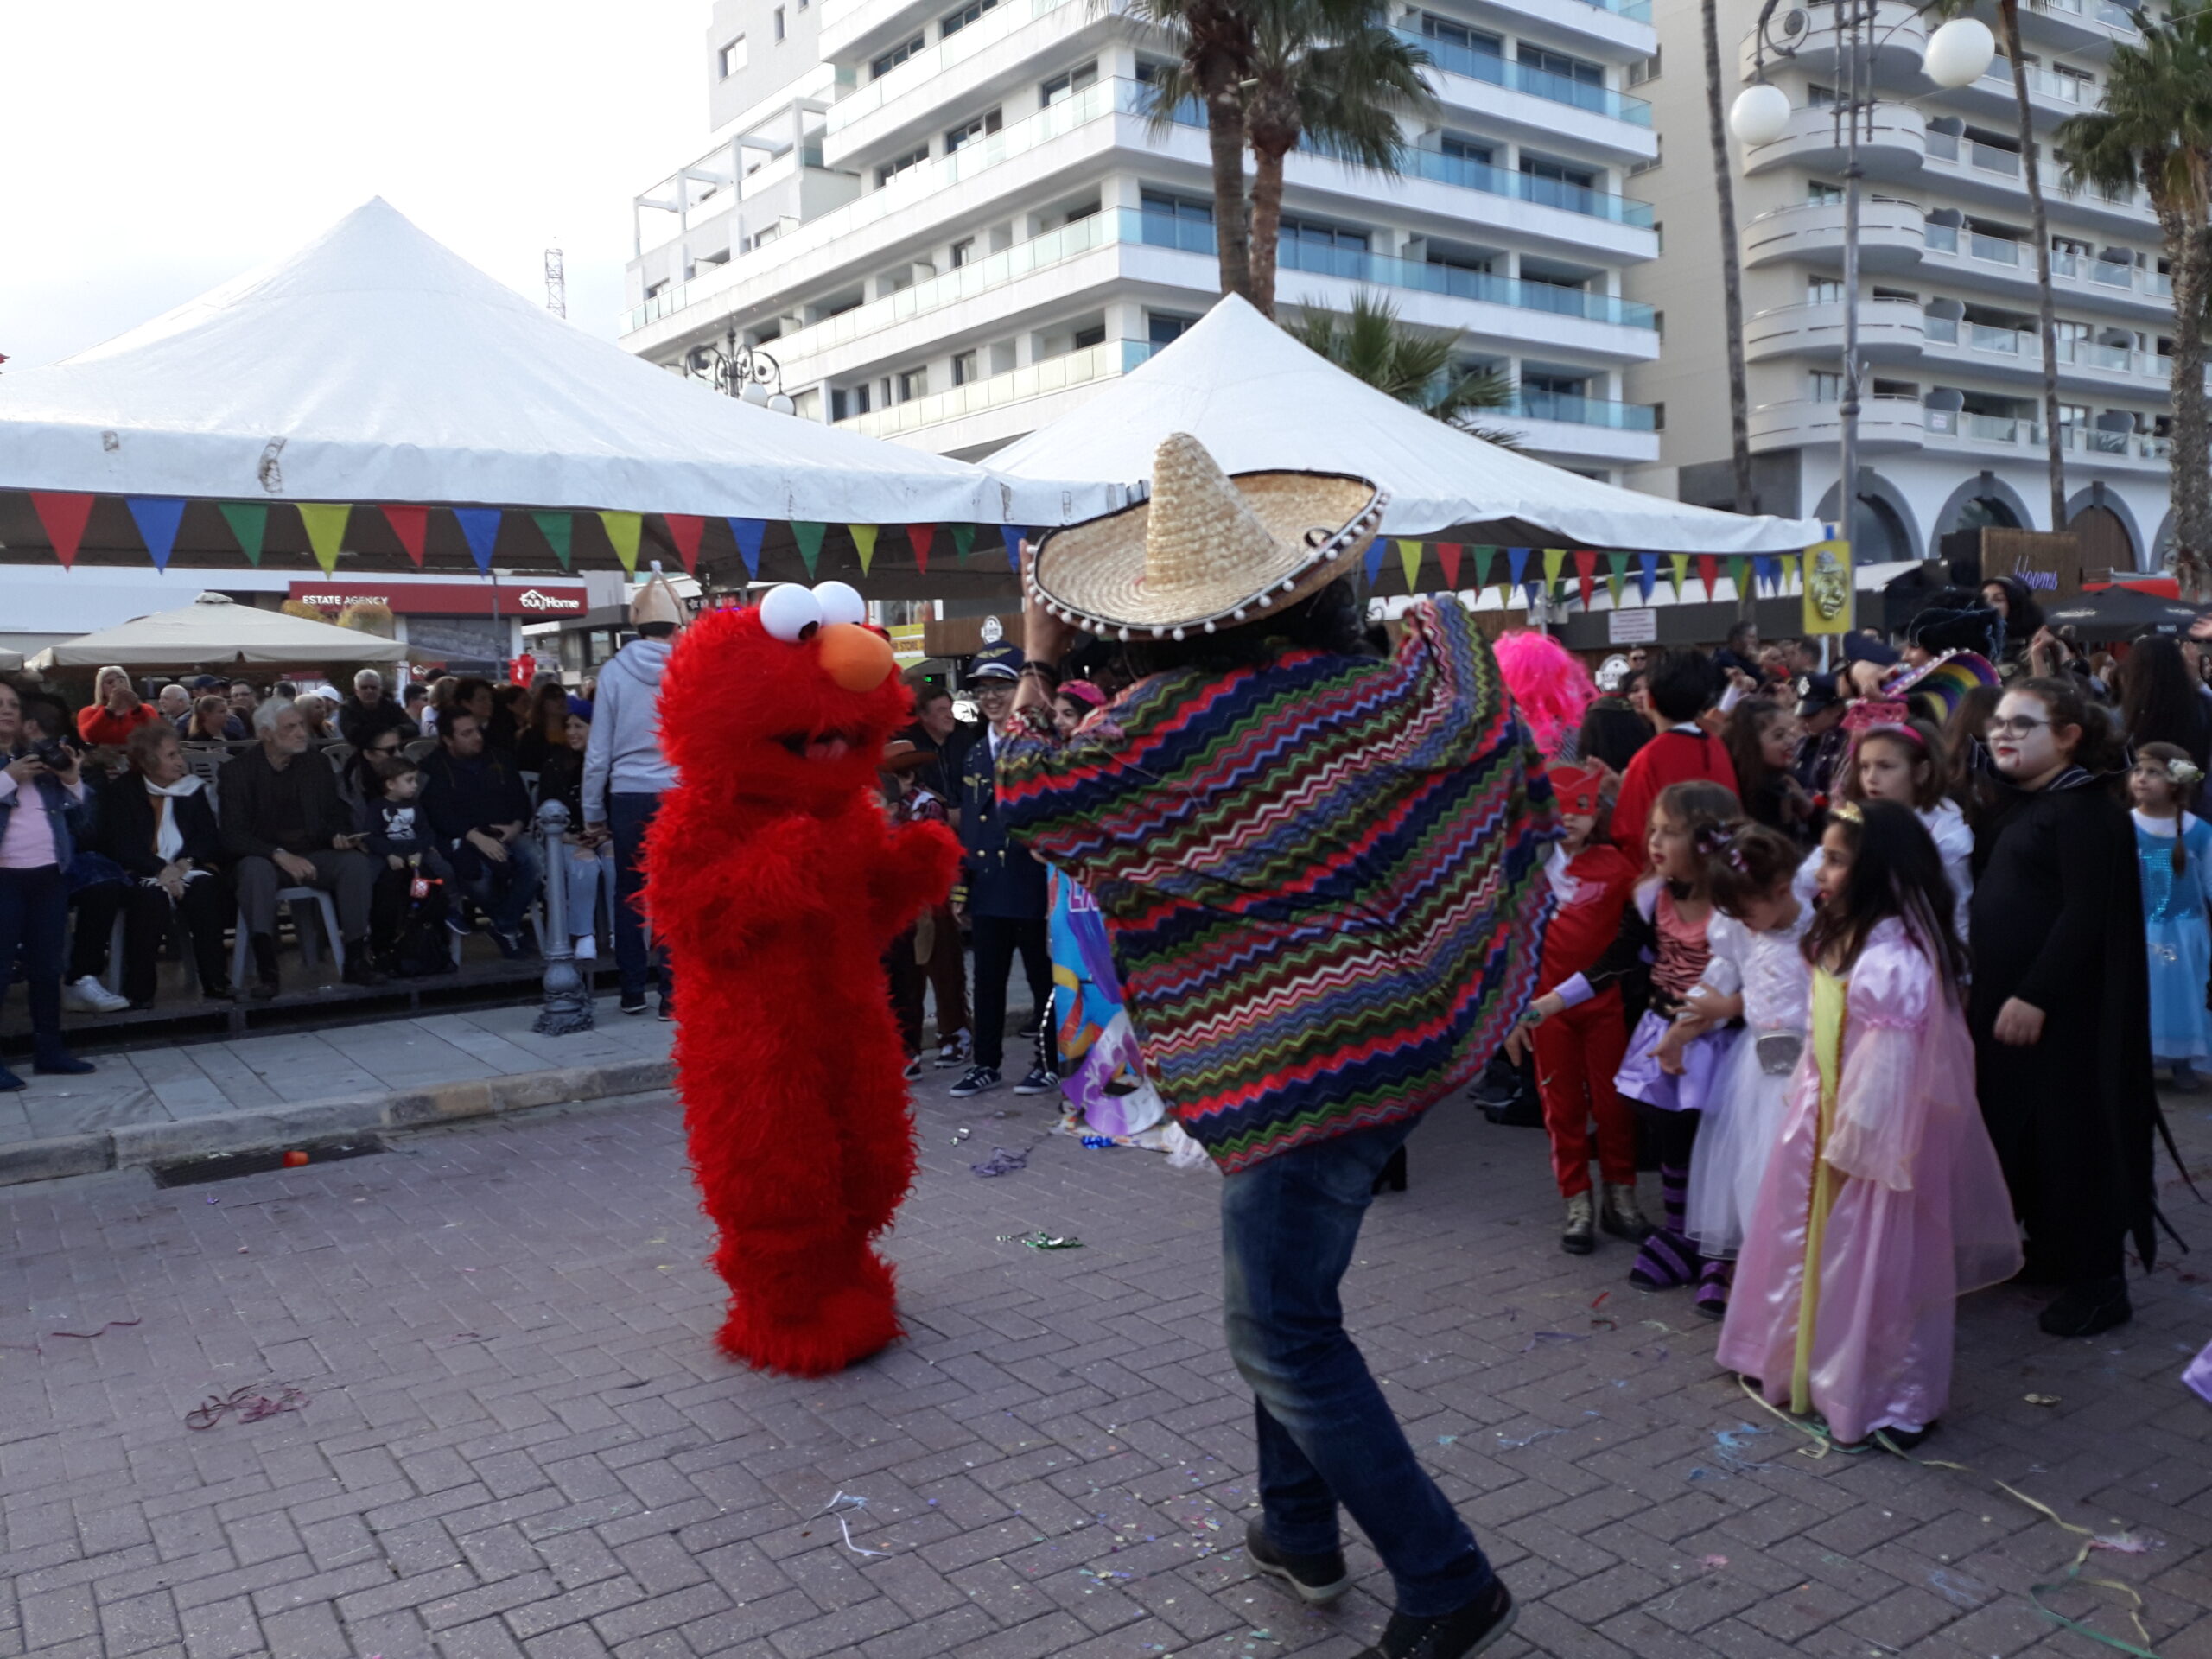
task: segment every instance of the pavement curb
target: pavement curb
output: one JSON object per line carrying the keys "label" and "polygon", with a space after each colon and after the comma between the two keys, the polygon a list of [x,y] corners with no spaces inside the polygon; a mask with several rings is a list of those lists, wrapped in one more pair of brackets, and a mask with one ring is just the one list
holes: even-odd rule
{"label": "pavement curb", "polygon": [[133,1125],[0,1146],[0,1186],[208,1156],[303,1147],[382,1130],[399,1130],[662,1090],[673,1083],[673,1062],[661,1058],[562,1068],[309,1102],[282,1107]]}

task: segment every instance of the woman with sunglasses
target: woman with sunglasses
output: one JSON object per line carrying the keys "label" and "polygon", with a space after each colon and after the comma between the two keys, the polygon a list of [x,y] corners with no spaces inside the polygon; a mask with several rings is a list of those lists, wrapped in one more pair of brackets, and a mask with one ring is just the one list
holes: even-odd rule
{"label": "woman with sunglasses", "polygon": [[2000,779],[1978,825],[1971,915],[1971,1009],[1981,1109],[2026,1235],[2024,1281],[2058,1289],[2039,1321],[2051,1336],[2086,1337],[2125,1322],[2133,1314],[2123,1272],[2130,1235],[2147,1269],[2156,1259],[2151,1139],[2158,1109],[2152,1089],[2146,970],[2134,833],[2113,782],[2127,769],[2111,724],[2071,677],[2018,679],[2005,690],[1983,734]]}
{"label": "woman with sunglasses", "polygon": [[365,804],[381,799],[383,784],[375,769],[377,761],[400,756],[404,748],[402,730],[395,725],[375,734],[366,744],[356,749],[339,770],[338,788],[351,823],[359,817]]}

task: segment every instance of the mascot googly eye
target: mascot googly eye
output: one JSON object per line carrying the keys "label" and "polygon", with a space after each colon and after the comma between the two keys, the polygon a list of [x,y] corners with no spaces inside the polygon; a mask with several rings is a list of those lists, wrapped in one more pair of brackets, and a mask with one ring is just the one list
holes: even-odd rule
{"label": "mascot googly eye", "polygon": [[823,609],[814,593],[797,583],[783,583],[769,590],[759,606],[761,624],[767,635],[784,643],[797,644],[810,637],[825,622]]}
{"label": "mascot googly eye", "polygon": [[859,625],[867,621],[867,607],[862,596],[849,585],[837,581],[827,581],[816,585],[810,593],[819,608],[823,626],[841,623]]}

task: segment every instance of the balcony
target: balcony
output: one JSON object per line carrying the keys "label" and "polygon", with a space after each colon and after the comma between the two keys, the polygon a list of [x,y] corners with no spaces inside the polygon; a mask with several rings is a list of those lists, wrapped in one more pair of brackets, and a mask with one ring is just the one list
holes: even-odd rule
{"label": "balcony", "polygon": [[[1787,262],[1802,263],[1827,271],[1841,270],[1845,241],[1842,201],[1802,201],[1757,215],[1743,228],[1743,264],[1748,268]],[[1860,210],[1860,265],[1863,271],[1877,274],[1913,270],[1923,257],[1924,213],[1919,203],[1875,195],[1862,200]]]}
{"label": "balcony", "polygon": [[[1802,399],[1756,406],[1749,415],[1751,448],[1760,452],[1839,444],[1840,436],[1840,404],[1819,399]],[[1926,437],[1921,404],[1916,398],[1874,397],[1862,399],[1859,426],[1859,445],[1862,453],[1902,452],[1921,448]]]}
{"label": "balcony", "polygon": [[1648,129],[1652,125],[1649,103],[1608,89],[1541,71],[1495,54],[1479,51],[1408,30],[1395,31],[1402,41],[1425,50],[1439,70]]}
{"label": "balcony", "polygon": [[[1840,300],[1772,308],[1747,319],[1744,334],[1746,361],[1759,362],[1800,356],[1840,359],[1843,344],[1844,308]],[[1859,307],[1859,342],[1861,357],[1870,362],[1909,360],[1920,353],[1923,337],[1922,308],[1916,302],[1863,300]]]}
{"label": "balcony", "polygon": [[1479,421],[1492,416],[1535,421],[1544,421],[1628,432],[1656,432],[1656,410],[1652,406],[1605,400],[1536,389],[1517,388],[1510,404],[1497,409],[1474,411],[1471,417]]}
{"label": "balcony", "polygon": [[[1877,73],[1884,85],[1901,79],[1917,80],[1928,34],[1941,19],[1903,0],[1877,0],[1871,32]],[[1839,59],[1834,5],[1827,0],[1819,0],[1805,12],[1810,22],[1789,61],[1796,67],[1825,79],[1836,73]],[[1739,75],[1745,83],[1758,77],[1760,55],[1756,27],[1745,34],[1739,43]],[[1770,67],[1777,60],[1770,51],[1765,59]]]}
{"label": "balcony", "polygon": [[831,105],[825,120],[825,133],[834,137],[910,91],[918,90],[1020,29],[1071,3],[1073,0],[1003,0],[987,16],[937,45],[915,54],[890,71],[843,94]]}
{"label": "balcony", "polygon": [[[2028,201],[2024,162],[2018,151],[1931,129],[1925,136],[1925,178],[1971,201],[1988,202],[2016,213],[2025,212]],[[2147,204],[2133,191],[2108,192],[2088,186],[2069,191],[2046,149],[2042,181],[2049,210],[2057,222],[2090,225],[2101,233],[2143,237],[2156,235]]]}
{"label": "balcony", "polygon": [[1408,175],[1523,201],[1632,227],[1649,229],[1655,222],[1652,205],[1630,198],[1501,168],[1471,160],[1423,149],[1410,149],[1402,156],[1402,172]]}
{"label": "balcony", "polygon": [[1153,348],[1142,341],[1109,341],[934,394],[930,394],[839,423],[845,429],[885,438],[1127,373],[1148,359]]}
{"label": "balcony", "polygon": [[[2035,245],[1932,222],[1925,225],[1923,275],[1941,275],[1970,288],[1998,290],[2016,300],[2034,298],[2038,287]],[[2059,251],[2052,255],[2053,290],[2072,304],[2099,311],[2119,312],[2138,320],[2162,318],[2171,313],[2170,295],[2160,291],[2153,275],[2121,262],[2079,257]]]}
{"label": "balcony", "polygon": [[[1805,106],[1794,111],[1782,137],[1765,144],[1751,147],[1744,154],[1743,170],[1749,176],[1787,166],[1833,175],[1845,165],[1846,145],[1834,110],[1827,106]],[[1916,107],[1884,103],[1873,108],[1871,130],[1862,126],[1858,149],[1859,163],[1868,178],[1911,181],[1919,175],[1925,154],[1925,118]]]}

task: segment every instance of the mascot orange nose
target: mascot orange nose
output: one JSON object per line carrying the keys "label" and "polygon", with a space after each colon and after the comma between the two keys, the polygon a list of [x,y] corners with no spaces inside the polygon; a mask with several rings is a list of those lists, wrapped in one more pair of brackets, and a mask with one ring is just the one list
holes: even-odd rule
{"label": "mascot orange nose", "polygon": [[839,623],[823,628],[819,634],[821,665],[838,686],[850,692],[863,693],[879,687],[896,666],[893,649],[889,643],[867,628],[855,624]]}

